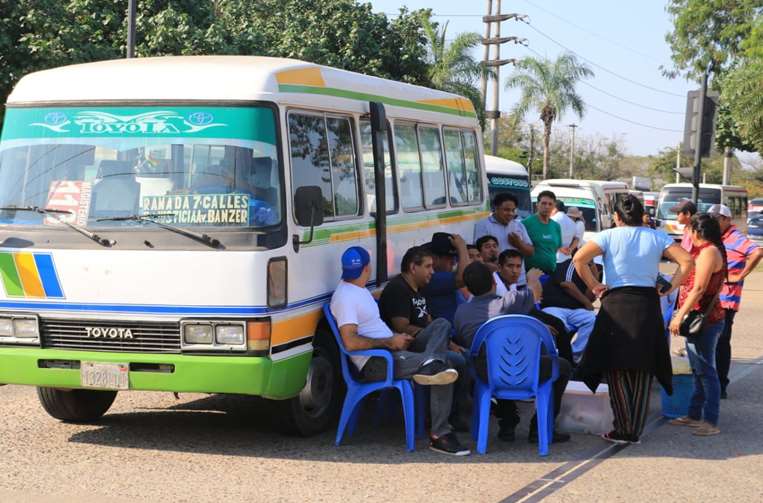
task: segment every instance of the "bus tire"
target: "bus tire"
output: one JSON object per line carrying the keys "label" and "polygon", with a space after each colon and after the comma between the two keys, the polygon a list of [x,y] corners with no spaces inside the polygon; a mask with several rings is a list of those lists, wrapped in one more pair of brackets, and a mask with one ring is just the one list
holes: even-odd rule
{"label": "bus tire", "polygon": [[315,336],[313,356],[307,373],[305,386],[296,397],[278,402],[281,413],[275,416],[282,418],[283,422],[277,425],[282,432],[306,437],[320,433],[336,425],[343,397],[343,383],[339,360],[339,351],[331,336],[326,336],[325,332],[321,331]]}
{"label": "bus tire", "polygon": [[117,391],[82,390],[78,389],[66,390],[44,387],[37,387],[38,398],[42,406],[49,415],[64,422],[81,423],[93,422],[101,418],[108,410],[113,403],[117,395]]}

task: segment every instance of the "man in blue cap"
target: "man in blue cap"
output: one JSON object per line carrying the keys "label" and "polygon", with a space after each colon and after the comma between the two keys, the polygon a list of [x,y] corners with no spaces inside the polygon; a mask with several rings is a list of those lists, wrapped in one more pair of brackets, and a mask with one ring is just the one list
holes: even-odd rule
{"label": "man in blue cap", "polygon": [[[375,348],[387,349],[391,352],[394,363],[394,374],[397,379],[411,378],[418,384],[431,386],[430,398],[431,418],[431,449],[448,454],[461,456],[470,454],[469,450],[461,445],[448,422],[453,400],[453,384],[458,377],[458,372],[447,364],[448,336],[447,332],[425,329],[416,334],[394,333],[382,320],[377,303],[366,287],[370,277],[370,255],[363,247],[354,246],[347,249],[342,256],[342,278],[331,299],[331,311],[336,320],[345,347],[349,352]],[[358,369],[361,379],[370,382],[381,380],[386,376],[386,359],[378,357],[352,356],[352,361]]]}

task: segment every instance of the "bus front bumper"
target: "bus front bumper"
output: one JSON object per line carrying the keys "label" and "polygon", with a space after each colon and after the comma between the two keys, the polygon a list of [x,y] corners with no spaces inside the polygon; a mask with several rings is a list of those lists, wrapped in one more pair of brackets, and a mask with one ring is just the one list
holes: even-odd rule
{"label": "bus front bumper", "polygon": [[308,352],[274,362],[269,357],[237,356],[210,356],[179,354],[115,353],[17,347],[0,347],[0,384],[15,384],[70,389],[82,389],[79,369],[81,362],[125,363],[130,365],[129,378],[129,390],[177,392],[222,393],[253,395],[276,399],[285,399],[297,395],[304,385],[312,353]]}

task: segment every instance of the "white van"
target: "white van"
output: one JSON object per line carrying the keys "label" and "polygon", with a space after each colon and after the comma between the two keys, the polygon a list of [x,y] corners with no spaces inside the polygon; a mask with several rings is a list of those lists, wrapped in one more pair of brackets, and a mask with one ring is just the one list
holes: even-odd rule
{"label": "white van", "polygon": [[577,206],[583,213],[586,229],[585,240],[589,240],[595,234],[612,226],[612,212],[608,200],[599,182],[587,180],[561,179],[551,179],[539,182],[532,190],[531,195],[533,202],[537,202],[538,194],[545,190],[549,190],[568,207]]}
{"label": "white van", "polygon": [[527,169],[521,164],[514,161],[488,155],[485,155],[485,164],[487,176],[490,201],[492,201],[495,195],[502,192],[508,192],[514,195],[518,199],[519,203],[517,211],[519,217],[524,218],[532,213],[532,205],[530,195],[530,182]]}
{"label": "white van", "polygon": [[[699,188],[698,209],[699,214],[705,212],[714,204],[725,204],[732,212],[733,222],[744,230],[746,223],[746,217],[748,201],[748,194],[746,189],[740,186],[711,184],[700,184]],[[691,183],[666,184],[660,192],[658,200],[657,215],[661,228],[675,239],[680,240],[683,235],[684,227],[676,221],[676,214],[670,210],[684,199],[691,199],[693,187]]]}
{"label": "white van", "polygon": [[[0,153],[0,384],[38,385],[40,401],[49,414],[64,421],[94,421],[105,413],[120,390],[245,394],[272,399],[281,424],[306,435],[331,427],[342,402],[338,347],[321,313],[340,278],[340,256],[349,245],[362,245],[373,253],[372,287],[399,270],[400,259],[409,247],[429,241],[435,230],[472,236],[474,223],[487,215],[481,127],[470,100],[453,94],[290,59],[240,56],[187,56],[106,61],[41,71],[23,77],[7,99]],[[376,201],[385,201],[386,211],[376,212]]]}

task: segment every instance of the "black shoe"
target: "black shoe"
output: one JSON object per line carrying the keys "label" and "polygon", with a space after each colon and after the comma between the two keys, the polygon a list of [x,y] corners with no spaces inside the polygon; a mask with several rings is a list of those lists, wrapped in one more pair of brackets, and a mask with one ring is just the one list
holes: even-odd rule
{"label": "black shoe", "polygon": [[[563,443],[567,442],[571,439],[571,435],[569,433],[561,432],[555,430],[552,437],[551,443]],[[538,443],[539,439],[537,430],[531,429],[528,436],[528,443]]]}
{"label": "black shoe", "polygon": [[454,433],[448,433],[435,439],[431,439],[430,445],[430,449],[437,452],[457,456],[466,456],[471,454],[470,450],[462,445]]}
{"label": "black shoe", "polygon": [[456,381],[459,374],[455,369],[449,367],[443,363],[438,361],[434,361],[420,368],[411,378],[418,384],[423,385],[445,385],[450,384]]}
{"label": "black shoe", "polygon": [[499,430],[497,436],[498,439],[505,442],[514,442],[516,437],[515,432],[515,426],[508,427],[510,426],[499,426]]}
{"label": "black shoe", "polygon": [[728,399],[728,395],[726,390],[724,388],[722,391],[721,389],[720,398],[723,399]]}

